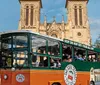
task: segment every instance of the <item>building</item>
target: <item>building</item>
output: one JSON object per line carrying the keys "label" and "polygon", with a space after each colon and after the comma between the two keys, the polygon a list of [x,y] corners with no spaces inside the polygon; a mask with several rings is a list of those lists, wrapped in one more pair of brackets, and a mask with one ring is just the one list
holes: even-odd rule
{"label": "building", "polygon": [[42,25],[40,22],[40,11],[43,6],[42,5],[42,1],[40,0],[19,0],[21,7],[20,9],[21,11],[20,15],[19,28],[17,29],[22,30],[30,30],[34,32],[38,32],[42,34],[44,34],[55,37],[62,39],[64,39],[64,38],[72,40],[78,42],[88,45],[92,44],[91,43],[90,30],[88,19],[87,12],[87,4],[89,0],[66,0],[65,7],[68,12],[67,14],[68,18],[67,22],[65,24],[64,19],[63,15],[62,17],[62,22],[60,23],[56,23],[55,18],[55,16],[53,21],[52,23],[48,23],[46,19],[46,15],[44,18],[44,22]]}

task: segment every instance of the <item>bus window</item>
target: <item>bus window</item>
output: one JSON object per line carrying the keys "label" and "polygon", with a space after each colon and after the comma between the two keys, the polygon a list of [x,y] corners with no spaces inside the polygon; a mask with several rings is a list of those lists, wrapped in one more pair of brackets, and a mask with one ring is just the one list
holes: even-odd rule
{"label": "bus window", "polygon": [[17,66],[15,65],[20,66],[22,66],[27,67],[28,65],[28,57],[27,53],[28,55],[27,51],[21,51],[23,52],[19,51],[15,51],[13,54],[13,66]]}
{"label": "bus window", "polygon": [[0,37],[0,52],[1,50],[1,35]]}
{"label": "bus window", "polygon": [[28,40],[27,35],[15,35],[17,36],[13,36],[13,48],[23,48],[27,47],[27,42]]}
{"label": "bus window", "polygon": [[2,63],[3,67],[11,67],[12,66],[12,62],[11,51],[9,50],[3,50],[1,54],[2,58]]}
{"label": "bus window", "polygon": [[1,46],[2,52],[1,50],[2,62],[2,67],[11,67],[12,65],[12,58],[11,54],[12,56],[11,51],[11,36],[9,35],[4,35],[3,37],[2,35],[1,41],[2,45]]}
{"label": "bus window", "polygon": [[100,53],[98,53],[98,60],[96,61],[100,62]]}
{"label": "bus window", "polygon": [[2,49],[7,49],[11,48],[11,36],[6,36],[8,37],[2,37]]}
{"label": "bus window", "polygon": [[97,53],[96,53],[92,51],[88,51],[88,61],[91,62],[97,62]]}
{"label": "bus window", "polygon": [[0,51],[0,68],[1,68],[3,64],[2,61],[1,50]]}
{"label": "bus window", "polygon": [[58,56],[60,52],[60,49],[59,42],[51,40],[48,40],[48,53],[49,55],[53,55]]}
{"label": "bus window", "polygon": [[63,48],[62,53],[63,51],[63,58],[62,56],[63,62],[72,62],[72,47],[71,46],[66,44],[62,44],[62,50]]}
{"label": "bus window", "polygon": [[32,66],[35,67],[48,67],[48,57],[44,56],[36,55],[38,54],[33,54],[32,57]]}
{"label": "bus window", "polygon": [[0,37],[0,68],[2,65],[2,61],[1,50],[1,35]]}
{"label": "bus window", "polygon": [[74,49],[74,60],[78,60],[85,61],[86,59],[86,53],[85,49],[80,48],[76,47]]}
{"label": "bus window", "polygon": [[32,35],[32,52],[40,53],[45,54],[46,54],[46,40],[42,38],[38,37],[34,35]]}

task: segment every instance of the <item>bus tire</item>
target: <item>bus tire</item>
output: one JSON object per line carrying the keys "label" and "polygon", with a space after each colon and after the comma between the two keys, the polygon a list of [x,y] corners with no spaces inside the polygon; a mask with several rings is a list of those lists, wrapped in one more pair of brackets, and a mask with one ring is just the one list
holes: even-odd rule
{"label": "bus tire", "polygon": [[90,81],[90,85],[95,85],[95,82],[94,81]]}
{"label": "bus tire", "polygon": [[58,82],[55,82],[51,85],[62,85]]}

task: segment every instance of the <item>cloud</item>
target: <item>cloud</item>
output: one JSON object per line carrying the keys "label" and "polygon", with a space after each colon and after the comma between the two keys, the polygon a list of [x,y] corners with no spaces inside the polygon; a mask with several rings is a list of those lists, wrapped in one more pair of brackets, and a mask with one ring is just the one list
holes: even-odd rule
{"label": "cloud", "polygon": [[57,13],[56,15],[57,17],[61,17],[63,15],[61,13]]}
{"label": "cloud", "polygon": [[100,19],[89,18],[90,25],[91,24],[95,24],[100,25]]}
{"label": "cloud", "polygon": [[52,9],[47,12],[48,13],[55,12],[55,9]]}
{"label": "cloud", "polygon": [[92,41],[94,43],[98,37],[98,36],[100,33],[100,19],[98,18],[99,19],[95,18],[89,18],[90,25],[90,29],[91,33]]}

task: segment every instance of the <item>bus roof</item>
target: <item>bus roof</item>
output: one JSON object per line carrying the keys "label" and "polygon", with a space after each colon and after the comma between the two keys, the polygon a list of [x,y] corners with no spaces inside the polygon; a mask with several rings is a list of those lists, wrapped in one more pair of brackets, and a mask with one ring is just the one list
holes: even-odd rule
{"label": "bus roof", "polygon": [[94,47],[92,46],[87,45],[79,43],[79,42],[72,41],[67,39],[64,39],[64,42],[68,44],[72,45],[83,48],[91,50],[94,50]]}
{"label": "bus roof", "polygon": [[61,39],[57,38],[46,35],[41,34],[36,32],[33,32],[29,30],[16,30],[12,31],[2,32],[0,35],[3,34],[16,33],[21,33],[19,32],[24,33],[30,33],[42,36],[48,38],[55,39],[53,40],[64,41]]}
{"label": "bus roof", "polygon": [[83,48],[96,51],[96,52],[100,52],[100,49],[98,48],[94,48],[93,46],[89,46],[84,44],[82,44],[78,42],[73,41],[66,39],[62,40],[62,39],[55,38],[50,36],[41,34],[34,32],[33,32],[29,30],[15,30],[17,31],[12,31],[4,32],[0,33],[0,36],[2,34],[15,33],[21,33],[19,32],[24,33],[30,33],[34,34],[47,38],[53,39],[61,42],[66,43],[70,45],[73,45],[74,46]]}

